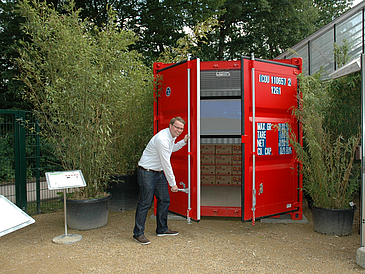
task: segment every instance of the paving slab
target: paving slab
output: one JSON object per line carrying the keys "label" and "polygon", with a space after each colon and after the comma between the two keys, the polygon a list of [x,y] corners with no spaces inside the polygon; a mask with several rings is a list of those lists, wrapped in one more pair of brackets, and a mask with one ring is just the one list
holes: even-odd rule
{"label": "paving slab", "polygon": [[304,213],[302,216],[302,220],[292,220],[289,214],[282,214],[284,215],[279,215],[279,217],[273,218],[274,217],[264,218],[260,219],[260,222],[263,223],[287,223],[285,224],[294,223],[301,223],[306,224],[308,223],[308,219],[304,216]]}

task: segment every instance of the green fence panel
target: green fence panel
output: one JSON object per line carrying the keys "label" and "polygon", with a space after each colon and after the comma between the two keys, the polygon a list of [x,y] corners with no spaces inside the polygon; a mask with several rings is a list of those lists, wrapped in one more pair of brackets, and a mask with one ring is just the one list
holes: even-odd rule
{"label": "green fence panel", "polygon": [[0,188],[0,194],[4,195],[10,200],[15,203],[16,202],[15,181],[15,112],[9,111],[2,111],[0,114],[0,178],[1,183]]}
{"label": "green fence panel", "polygon": [[52,147],[43,140],[40,134],[42,126],[37,122],[36,117],[32,112],[26,111],[0,110],[0,195],[3,195],[13,202],[23,210],[30,214],[40,213],[63,208],[63,205],[56,190],[49,190],[45,178],[45,172],[56,171],[62,170],[61,166],[57,164],[57,160],[52,154]]}

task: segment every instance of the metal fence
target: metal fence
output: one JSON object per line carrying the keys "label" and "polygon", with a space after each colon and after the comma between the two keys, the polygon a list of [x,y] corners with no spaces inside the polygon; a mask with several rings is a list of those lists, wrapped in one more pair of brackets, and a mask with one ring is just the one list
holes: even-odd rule
{"label": "metal fence", "polygon": [[43,140],[39,134],[40,126],[37,122],[34,114],[28,111],[0,110],[0,195],[4,196],[14,203],[28,214],[32,214],[50,211],[63,208],[63,204],[56,190],[49,191],[45,177],[45,172],[58,171],[63,169],[57,164],[56,158],[52,155],[52,147]]}

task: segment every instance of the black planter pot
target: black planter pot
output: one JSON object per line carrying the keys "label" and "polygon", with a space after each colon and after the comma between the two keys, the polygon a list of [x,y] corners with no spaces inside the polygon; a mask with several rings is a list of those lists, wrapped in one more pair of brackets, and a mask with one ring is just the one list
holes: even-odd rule
{"label": "black planter pot", "polygon": [[126,211],[131,211],[136,209],[138,203],[139,197],[139,188],[137,180],[137,173],[132,175],[118,175],[112,176],[111,180],[108,187],[107,191],[112,194],[112,198],[110,201],[109,211],[115,212]]}
{"label": "black planter pot", "polygon": [[314,230],[317,232],[328,235],[346,236],[351,234],[354,216],[354,214],[356,207],[349,209],[329,209],[312,206],[312,211]]}
{"label": "black planter pot", "polygon": [[69,228],[77,230],[88,230],[102,227],[106,225],[108,221],[109,203],[112,196],[110,195],[103,198],[96,199],[82,200],[66,200],[66,209],[67,223]]}

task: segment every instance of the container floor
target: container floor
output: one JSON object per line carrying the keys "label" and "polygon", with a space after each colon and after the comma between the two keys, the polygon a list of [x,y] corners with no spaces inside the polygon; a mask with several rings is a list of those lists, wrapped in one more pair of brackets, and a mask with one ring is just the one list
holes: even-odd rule
{"label": "container floor", "polygon": [[232,185],[225,186],[219,185],[201,185],[201,206],[218,206],[241,207],[241,185],[236,185],[232,186]]}

